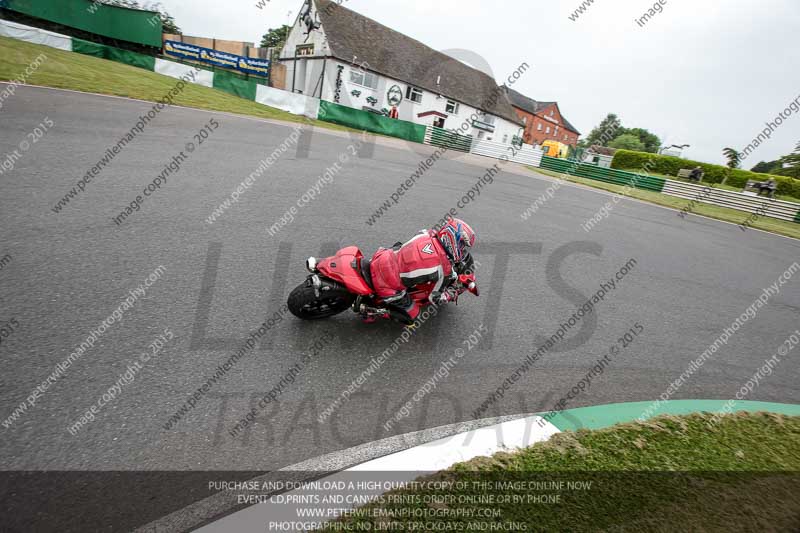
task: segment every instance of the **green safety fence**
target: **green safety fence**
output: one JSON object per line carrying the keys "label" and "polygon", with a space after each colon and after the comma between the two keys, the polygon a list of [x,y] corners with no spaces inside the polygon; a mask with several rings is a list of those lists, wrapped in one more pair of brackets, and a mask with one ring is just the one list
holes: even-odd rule
{"label": "green safety fence", "polygon": [[108,46],[76,38],[72,38],[72,48],[73,52],[105,59],[108,59],[107,50]]}
{"label": "green safety fence", "polygon": [[74,52],[123,63],[151,71],[155,70],[155,59],[154,57],[109,46],[95,43],[75,38],[73,38],[73,52]]}
{"label": "green safety fence", "polygon": [[108,59],[118,62],[124,63],[133,66],[146,69],[152,71],[155,69],[155,58],[151,56],[129,51],[113,47],[108,47]]}
{"label": "green safety fence", "polygon": [[255,101],[257,90],[257,82],[250,80],[244,80],[227,72],[219,71],[215,71],[213,79],[213,87],[239,97]]}
{"label": "green safety fence", "polygon": [[662,191],[666,181],[661,178],[601,167],[590,163],[582,163],[578,161],[554,158],[544,155],[540,166],[545,169],[613,184],[638,188],[658,192]]}
{"label": "green safety fence", "polygon": [[160,48],[162,44],[162,22],[158,12],[133,9],[108,5],[90,0],[5,0],[1,6],[6,9],[73,28],[115,39]]}
{"label": "green safety fence", "polygon": [[411,122],[390,118],[370,112],[354,109],[326,101],[321,101],[318,119],[346,126],[356,129],[386,135],[420,143],[424,143],[425,135],[425,127]]}
{"label": "green safety fence", "polygon": [[470,136],[466,136],[455,133],[442,128],[432,127],[431,129],[430,144],[433,145],[465,152],[470,152],[472,145],[473,138]]}

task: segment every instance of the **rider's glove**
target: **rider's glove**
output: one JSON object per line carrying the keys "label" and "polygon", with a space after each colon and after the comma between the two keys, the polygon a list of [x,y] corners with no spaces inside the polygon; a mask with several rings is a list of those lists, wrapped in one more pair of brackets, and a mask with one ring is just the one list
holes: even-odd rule
{"label": "rider's glove", "polygon": [[430,296],[430,301],[435,305],[442,305],[447,303],[451,300],[449,294],[440,292],[433,292]]}
{"label": "rider's glove", "polygon": [[433,292],[430,298],[431,302],[436,305],[440,305],[448,303],[456,300],[458,295],[456,291],[452,288],[448,288],[443,292]]}

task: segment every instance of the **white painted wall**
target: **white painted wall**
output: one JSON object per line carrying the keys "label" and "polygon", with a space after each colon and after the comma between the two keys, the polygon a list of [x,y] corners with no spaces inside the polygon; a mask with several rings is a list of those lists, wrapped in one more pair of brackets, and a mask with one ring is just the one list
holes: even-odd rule
{"label": "white painted wall", "polygon": [[[342,67],[342,86],[340,94],[339,104],[360,110],[367,106],[378,110],[391,108],[388,102],[388,90],[395,85],[399,86],[404,96],[403,102],[398,106],[399,118],[426,126],[433,124],[434,116],[419,117],[420,112],[437,111],[448,115],[444,128],[460,128],[477,110],[473,107],[460,102],[456,114],[447,114],[446,110],[448,98],[423,89],[422,102],[417,103],[405,98],[408,85],[407,83],[378,74],[377,90],[351,82],[350,71],[359,71],[358,66],[353,66],[335,59],[329,59],[326,68],[325,82],[326,87],[321,98],[328,101],[334,101],[338,65]],[[510,144],[513,136],[522,134],[522,127],[499,117],[495,117],[495,132],[491,133],[485,132],[484,139],[502,142],[507,134],[506,143]],[[479,130],[470,126],[466,134],[477,137]],[[372,96],[379,101],[371,106],[367,101],[367,96]],[[321,71],[317,69],[309,90],[311,90]],[[351,93],[355,90],[361,92],[357,97]]]}
{"label": "white painted wall", "polygon": [[[405,98],[408,84],[379,74],[377,88],[373,89],[351,82],[350,70],[359,70],[359,66],[331,58],[324,60],[321,56],[329,56],[331,52],[324,31],[324,27],[305,35],[306,27],[298,15],[280,57],[287,68],[286,83],[286,90],[298,92],[333,102],[335,95],[338,66],[342,66],[342,85],[338,103],[359,110],[369,107],[379,110],[390,107],[387,101],[388,90],[394,85],[398,85],[403,93],[404,99],[398,107],[400,119],[427,126],[433,124],[435,116],[417,117],[421,112],[434,111],[445,113],[448,97],[423,90],[422,103],[417,103]],[[515,135],[521,136],[523,128],[505,119],[495,117],[495,132],[484,132],[483,139],[510,144]],[[445,128],[460,128],[477,110],[473,107],[460,102],[457,114],[450,114],[445,123]],[[294,56],[297,45],[314,43],[314,57],[299,57],[295,65]],[[465,133],[477,138],[480,131],[470,126]],[[372,106],[366,101],[370,95],[379,101]],[[324,80],[322,90],[317,86],[323,72],[324,64]],[[316,12],[316,6],[312,4],[312,17]],[[359,97],[352,94],[353,90],[360,91]],[[363,65],[364,70],[370,71],[369,65]]]}

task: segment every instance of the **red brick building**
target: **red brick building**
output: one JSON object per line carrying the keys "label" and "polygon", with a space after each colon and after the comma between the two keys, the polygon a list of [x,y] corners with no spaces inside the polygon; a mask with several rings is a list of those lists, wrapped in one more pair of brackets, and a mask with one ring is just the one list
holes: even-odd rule
{"label": "red brick building", "polygon": [[524,132],[524,142],[528,144],[535,144],[540,145],[546,140],[554,140],[568,145],[576,146],[581,133],[563,116],[556,102],[539,102],[525,96],[518,92],[506,87],[506,92],[513,107],[517,114],[523,121],[525,125]]}

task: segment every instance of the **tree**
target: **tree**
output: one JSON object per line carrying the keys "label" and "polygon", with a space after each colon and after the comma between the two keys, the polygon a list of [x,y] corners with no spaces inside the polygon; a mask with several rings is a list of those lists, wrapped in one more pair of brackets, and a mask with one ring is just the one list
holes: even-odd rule
{"label": "tree", "polygon": [[163,31],[164,33],[177,34],[181,34],[182,30],[177,25],[173,16],[169,14],[166,10],[158,9],[161,16]]}
{"label": "tree", "polygon": [[661,139],[656,135],[643,128],[634,128],[630,129],[623,127],[620,120],[616,114],[609,113],[606,118],[602,120],[600,124],[592,130],[588,136],[583,140],[585,146],[595,145],[613,147],[613,143],[619,138],[625,135],[631,135],[638,140],[638,144],[633,144],[628,136],[620,142],[626,145],[635,146],[637,151],[653,153],[657,153],[661,146]]}
{"label": "tree", "polygon": [[779,160],[781,168],[775,172],[780,175],[789,176],[796,179],[800,179],[800,142],[798,142],[794,152],[784,157]]}
{"label": "tree", "polygon": [[723,178],[722,184],[724,185],[731,174],[731,171],[739,167],[741,161],[740,160],[739,152],[733,148],[728,147],[723,149],[723,154],[727,160],[727,167],[724,179]]}
{"label": "tree", "polygon": [[739,153],[736,149],[727,147],[723,149],[723,154],[727,160],[727,166],[731,169],[735,169],[739,167],[740,163],[740,158]]}
{"label": "tree", "polygon": [[606,146],[612,148],[636,151],[640,152],[645,151],[645,146],[636,135],[630,133],[626,133],[617,137]]}
{"label": "tree", "polygon": [[260,45],[260,47],[269,48],[275,48],[279,51],[284,45],[291,30],[290,26],[284,24],[279,28],[274,29],[270,28],[266,34],[262,38]]}
{"label": "tree", "polygon": [[603,119],[598,126],[594,128],[584,140],[586,146],[598,145],[601,146],[608,146],[609,142],[618,136],[621,123],[616,114],[610,113]]}
{"label": "tree", "polygon": [[639,128],[628,129],[622,128],[621,134],[631,134],[636,136],[645,147],[642,151],[650,153],[657,153],[661,146],[661,141],[658,136],[648,131],[647,129]]}
{"label": "tree", "polygon": [[753,167],[751,169],[752,172],[769,174],[773,174],[781,168],[780,160],[774,160],[776,161],[766,162],[762,161],[757,164]]}

